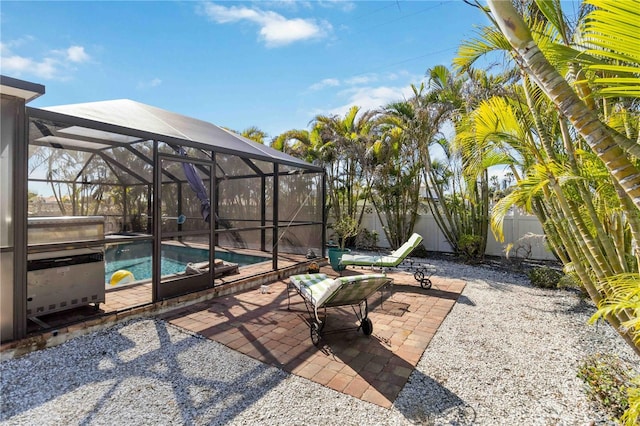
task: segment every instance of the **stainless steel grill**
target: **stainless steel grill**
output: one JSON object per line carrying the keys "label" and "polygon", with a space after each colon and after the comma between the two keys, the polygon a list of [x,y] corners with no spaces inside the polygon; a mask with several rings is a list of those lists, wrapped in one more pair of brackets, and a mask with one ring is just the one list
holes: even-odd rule
{"label": "stainless steel grill", "polygon": [[[95,247],[74,248],[73,243],[83,241],[100,240],[104,238],[104,217],[90,216],[86,217],[50,217],[28,218],[28,239],[33,252],[28,255],[27,270],[27,317],[32,318],[89,304],[93,304],[97,307],[105,301],[105,267],[103,246]],[[56,243],[70,243],[65,249],[37,252],[37,246]]]}

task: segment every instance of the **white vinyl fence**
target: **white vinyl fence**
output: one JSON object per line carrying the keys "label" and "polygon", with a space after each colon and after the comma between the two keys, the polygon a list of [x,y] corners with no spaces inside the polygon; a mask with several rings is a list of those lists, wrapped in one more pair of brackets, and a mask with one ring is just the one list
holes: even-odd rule
{"label": "white vinyl fence", "polygon": [[[547,249],[541,224],[535,216],[523,214],[516,211],[511,215],[506,216],[504,220],[504,242],[500,243],[494,238],[493,233],[489,231],[486,254],[494,256],[505,256],[505,249],[510,242],[512,246],[509,257],[524,257],[536,260],[555,260],[554,255]],[[438,227],[435,220],[431,214],[421,214],[418,219],[414,231],[423,236],[423,244],[426,250],[440,252],[452,252],[451,246],[447,242],[443,234]],[[373,212],[364,214],[363,227],[371,231],[376,231],[379,237],[378,246],[387,248],[390,246],[386,238],[380,222],[376,214]]]}

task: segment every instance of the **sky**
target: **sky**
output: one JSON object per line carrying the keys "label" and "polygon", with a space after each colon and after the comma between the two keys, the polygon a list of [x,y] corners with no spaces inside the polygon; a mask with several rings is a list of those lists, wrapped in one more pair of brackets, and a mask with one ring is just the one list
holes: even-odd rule
{"label": "sky", "polygon": [[267,133],[268,140],[290,129],[309,129],[309,122],[317,115],[344,114],[351,106],[372,109],[410,97],[412,84],[419,85],[428,69],[439,64],[450,66],[461,41],[473,37],[488,21],[482,12],[460,0],[438,1],[175,1],[41,1],[0,1],[0,69],[4,75],[44,85],[47,93],[28,105],[40,107],[118,99],[129,99],[240,131],[255,126]]}

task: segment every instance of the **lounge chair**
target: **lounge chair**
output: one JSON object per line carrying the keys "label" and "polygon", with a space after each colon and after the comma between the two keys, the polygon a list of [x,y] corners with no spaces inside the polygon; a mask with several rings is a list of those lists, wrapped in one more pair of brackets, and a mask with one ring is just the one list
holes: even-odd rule
{"label": "lounge chair", "polygon": [[[224,276],[238,273],[239,264],[235,263],[224,261],[220,259],[215,259],[214,268],[214,278],[219,278]],[[185,268],[185,275],[199,275],[204,274],[209,272],[209,265],[210,267],[208,260],[203,262],[193,263],[188,263]]]}
{"label": "lounge chair", "polygon": [[[317,346],[320,340],[322,330],[326,322],[326,308],[351,305],[359,321],[358,330],[362,329],[365,336],[371,335],[374,326],[368,316],[368,307],[367,298],[393,280],[382,274],[372,274],[340,277],[334,278],[320,273],[316,274],[304,274],[290,276],[289,290],[293,289],[302,297],[310,317],[310,333],[313,344]],[[324,309],[323,322],[318,315],[318,309]],[[290,294],[288,290],[288,309],[290,306]]]}
{"label": "lounge chair", "polygon": [[344,254],[341,260],[341,264],[346,265],[371,266],[374,267],[396,267],[405,260],[408,255],[421,243],[423,239],[421,235],[414,233],[403,245],[391,253],[386,255],[375,255],[353,254]]}
{"label": "lounge chair", "polygon": [[[340,263],[345,266],[351,265],[374,268],[377,267],[382,269],[398,267],[402,262],[406,261],[408,256],[412,253],[415,248],[419,246],[423,239],[421,235],[413,233],[409,239],[400,247],[391,253],[383,255],[347,254],[343,254]],[[414,278],[420,283],[423,288],[430,288],[432,284],[429,277],[435,272],[435,268],[431,265],[418,265],[414,273]],[[409,259],[409,269],[414,270],[414,262]]]}

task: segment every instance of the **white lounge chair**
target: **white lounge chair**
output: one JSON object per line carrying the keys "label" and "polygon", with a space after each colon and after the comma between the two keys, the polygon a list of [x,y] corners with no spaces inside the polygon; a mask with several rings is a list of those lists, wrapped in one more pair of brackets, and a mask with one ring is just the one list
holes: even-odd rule
{"label": "white lounge chair", "polygon": [[[348,254],[343,254],[340,263],[345,266],[351,265],[358,266],[376,268],[395,268],[405,261],[415,248],[419,246],[423,240],[422,236],[417,233],[413,233],[409,239],[401,246],[390,254],[382,255]],[[431,265],[418,265],[414,273],[414,278],[420,283],[422,287],[428,289],[432,285],[430,277],[435,271],[435,267]],[[413,261],[408,268],[413,269]]]}
{"label": "white lounge chair", "polygon": [[346,265],[371,266],[374,267],[396,267],[409,256],[414,249],[421,243],[423,239],[421,235],[413,233],[409,239],[401,246],[390,254],[384,255],[343,254],[341,260],[341,264]]}

